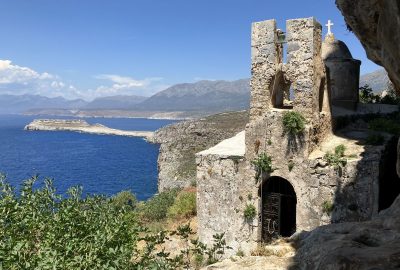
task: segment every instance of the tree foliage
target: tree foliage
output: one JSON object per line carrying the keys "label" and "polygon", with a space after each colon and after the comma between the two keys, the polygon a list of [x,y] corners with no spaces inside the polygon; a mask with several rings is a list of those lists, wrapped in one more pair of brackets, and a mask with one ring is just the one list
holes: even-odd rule
{"label": "tree foliage", "polygon": [[366,85],[360,87],[359,90],[359,99],[361,103],[379,103],[381,99],[380,95],[375,95],[373,92],[372,88],[367,84],[364,84]]}
{"label": "tree foliage", "polygon": [[130,261],[140,229],[133,216],[122,209],[115,208],[104,196],[89,196],[85,198],[81,198],[81,188],[75,187],[69,189],[68,195],[64,198],[56,193],[51,180],[45,180],[44,187],[34,190],[33,188],[36,178],[25,181],[18,192],[1,177],[0,184],[0,259],[3,269],[127,269],[131,266]]}

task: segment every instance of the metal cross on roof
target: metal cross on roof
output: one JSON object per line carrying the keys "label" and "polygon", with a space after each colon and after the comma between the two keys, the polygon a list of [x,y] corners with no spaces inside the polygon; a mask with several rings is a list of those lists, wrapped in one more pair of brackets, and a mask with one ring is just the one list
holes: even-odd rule
{"label": "metal cross on roof", "polygon": [[328,35],[332,34],[331,30],[331,26],[335,25],[330,21],[332,20],[328,20],[328,23],[326,25],[328,28],[328,34],[327,32]]}

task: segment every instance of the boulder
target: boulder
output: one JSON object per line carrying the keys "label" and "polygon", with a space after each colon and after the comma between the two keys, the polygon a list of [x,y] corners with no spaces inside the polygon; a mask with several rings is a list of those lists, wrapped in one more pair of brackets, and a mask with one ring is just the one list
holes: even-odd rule
{"label": "boulder", "polygon": [[359,270],[368,269],[400,269],[400,195],[390,208],[381,212],[378,216],[370,221],[334,224],[320,227],[311,232],[303,233],[299,242],[299,247],[294,260],[298,263],[288,269],[305,269],[309,270],[316,269],[332,270],[337,269],[355,269]]}

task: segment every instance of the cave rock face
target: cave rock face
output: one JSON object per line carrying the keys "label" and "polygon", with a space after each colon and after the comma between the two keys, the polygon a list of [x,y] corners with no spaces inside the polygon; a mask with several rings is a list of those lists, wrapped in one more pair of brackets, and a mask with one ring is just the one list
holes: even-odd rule
{"label": "cave rock face", "polygon": [[369,59],[382,66],[386,69],[390,78],[396,89],[398,94],[400,94],[400,17],[400,1],[396,0],[336,0],[336,4],[341,11],[348,25],[361,42],[367,53]]}

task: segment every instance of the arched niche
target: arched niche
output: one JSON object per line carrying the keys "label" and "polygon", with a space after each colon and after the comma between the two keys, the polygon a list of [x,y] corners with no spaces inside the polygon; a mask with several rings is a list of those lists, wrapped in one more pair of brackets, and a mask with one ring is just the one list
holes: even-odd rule
{"label": "arched niche", "polygon": [[269,89],[271,104],[273,108],[288,108],[291,106],[289,102],[289,101],[294,100],[294,91],[291,85],[290,81],[286,80],[286,79],[283,72],[282,71],[278,71],[272,79]]}

